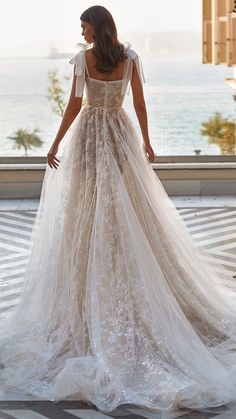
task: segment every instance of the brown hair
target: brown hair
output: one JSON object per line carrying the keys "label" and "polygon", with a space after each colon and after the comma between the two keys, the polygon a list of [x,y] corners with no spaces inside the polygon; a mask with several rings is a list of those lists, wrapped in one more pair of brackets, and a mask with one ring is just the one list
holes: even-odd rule
{"label": "brown hair", "polygon": [[99,72],[106,73],[112,72],[118,65],[120,61],[124,61],[127,57],[125,53],[124,45],[118,41],[116,25],[110,12],[103,6],[95,5],[85,10],[80,17],[81,20],[89,23],[93,27],[94,33],[94,44],[93,53],[96,59],[96,68]]}

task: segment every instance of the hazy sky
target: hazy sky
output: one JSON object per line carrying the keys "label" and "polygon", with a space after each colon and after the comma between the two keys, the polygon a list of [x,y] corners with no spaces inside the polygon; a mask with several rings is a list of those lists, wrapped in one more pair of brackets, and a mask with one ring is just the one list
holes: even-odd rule
{"label": "hazy sky", "polygon": [[119,34],[131,31],[201,31],[201,0],[147,0],[143,1],[137,0],[107,0],[103,1],[77,0],[0,0],[0,56],[23,55],[29,55],[40,56],[48,53],[49,46],[52,45],[72,51],[75,49],[76,42],[84,42],[81,36],[80,17],[81,13],[87,8],[92,5],[98,4],[107,7],[112,14],[115,20]]}

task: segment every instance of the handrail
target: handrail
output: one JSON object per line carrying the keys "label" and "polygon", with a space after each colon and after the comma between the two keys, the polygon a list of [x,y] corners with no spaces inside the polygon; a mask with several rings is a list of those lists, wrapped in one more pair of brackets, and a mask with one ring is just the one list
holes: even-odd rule
{"label": "handrail", "polygon": [[[158,163],[154,162],[150,164],[154,170],[160,170],[165,169],[163,170],[190,169],[194,170],[199,169],[236,169],[236,162],[180,162],[182,163],[176,162],[164,162]],[[7,170],[46,170],[46,163],[6,163],[4,164],[0,164],[0,171]]]}

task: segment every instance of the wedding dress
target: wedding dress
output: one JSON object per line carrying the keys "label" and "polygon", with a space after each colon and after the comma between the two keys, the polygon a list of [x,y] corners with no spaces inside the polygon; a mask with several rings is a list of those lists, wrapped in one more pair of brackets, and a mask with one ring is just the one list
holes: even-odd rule
{"label": "wedding dress", "polygon": [[40,398],[57,401],[72,395],[79,400],[88,400],[105,412],[110,412],[118,406],[131,403],[159,411],[170,411],[177,408],[205,409],[236,401],[236,284],[222,269],[222,275],[206,258],[204,252],[193,239],[180,215],[153,170],[140,140],[122,104],[125,96],[129,91],[133,65],[136,65],[141,82],[145,82],[141,60],[137,53],[127,43],[123,79],[114,81],[103,81],[91,78],[86,70],[85,45],[69,62],[75,66],[76,82],[76,96],[81,96],[85,89],[87,101],[82,107],[67,138],[58,153],[60,163],[57,171],[47,166],[32,236],[32,246],[18,305],[2,324],[0,333],[1,387],[5,389],[15,388]]}

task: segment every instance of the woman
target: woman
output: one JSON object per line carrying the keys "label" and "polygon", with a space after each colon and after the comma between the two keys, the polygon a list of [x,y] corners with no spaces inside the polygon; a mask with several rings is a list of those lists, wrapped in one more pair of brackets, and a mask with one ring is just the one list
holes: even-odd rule
{"label": "woman", "polygon": [[[33,234],[33,244],[19,303],[2,328],[0,346],[5,388],[15,387],[41,398],[57,400],[70,396],[92,402],[102,411],[111,412],[123,404],[137,404],[154,410],[157,414],[182,408],[202,410],[236,401],[236,323],[235,284],[223,270],[221,275],[207,262],[204,252],[197,247],[180,216],[151,167],[154,155],[148,136],[147,117],[142,87],[144,79],[140,58],[131,47],[118,42],[115,23],[108,10],[100,6],[92,6],[81,15],[82,34],[91,48],[86,45],[70,61],[74,66],[74,76],[70,98],[55,140],[48,154],[48,162]],[[131,84],[134,107],[142,130],[143,144],[139,139],[128,116],[122,106],[125,94]],[[57,146],[78,114],[74,127],[59,154]],[[88,102],[82,107],[82,98],[85,90]]]}
{"label": "woman", "polygon": [[[123,45],[118,42],[116,27],[113,19],[110,13],[103,7],[93,6],[84,12],[81,16],[82,35],[87,43],[97,45],[87,51],[86,60],[92,75],[99,80],[121,80],[124,72],[124,59],[125,55]],[[76,79],[75,73],[70,97],[61,125],[54,142],[48,154],[48,166],[57,168],[59,160],[56,157],[58,146],[71,124],[81,109],[83,92],[81,88],[80,95],[75,95]],[[150,144],[148,132],[147,117],[146,107],[143,95],[143,91],[140,78],[141,74],[139,74],[135,65],[132,77],[132,87],[134,107],[138,118],[143,136],[144,147],[151,162],[154,160],[154,152]],[[111,61],[108,65],[102,63],[104,52],[106,58]],[[100,66],[96,64],[96,59],[101,62]],[[95,42],[95,32],[97,35],[97,41]],[[143,77],[143,70],[138,68],[141,72]],[[74,63],[75,59],[70,62]]]}

